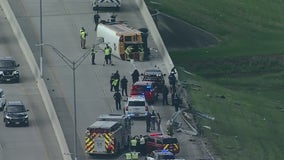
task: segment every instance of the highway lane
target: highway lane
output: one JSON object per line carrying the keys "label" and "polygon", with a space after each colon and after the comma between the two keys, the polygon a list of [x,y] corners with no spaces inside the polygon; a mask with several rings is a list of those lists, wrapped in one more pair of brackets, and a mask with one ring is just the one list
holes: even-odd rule
{"label": "highway lane", "polygon": [[[119,70],[121,76],[125,75],[131,84],[130,74],[134,69],[134,65],[142,72],[144,69],[151,68],[157,65],[166,73],[168,73],[161,59],[160,54],[153,52],[151,55],[151,60],[146,62],[135,62],[134,64],[114,58],[113,59],[115,66],[102,66],[103,62],[103,52],[97,55],[97,65],[91,66],[89,57],[77,68],[76,73],[77,119],[78,126],[77,131],[79,143],[78,151],[80,159],[97,159],[94,157],[90,157],[84,154],[84,132],[86,127],[93,123],[98,115],[105,113],[117,112],[114,108],[113,92],[109,92],[109,81],[111,73]],[[71,59],[74,60],[83,54],[85,50],[80,49],[79,32],[80,27],[84,26],[88,32],[87,43],[88,48],[96,42],[96,34],[94,30],[93,17],[93,13],[90,1],[84,0],[54,0],[43,2],[43,35],[44,43],[48,43],[53,45],[59,50]],[[74,153],[73,146],[73,91],[72,70],[48,47],[44,47],[44,78],[46,82],[61,124],[63,128],[66,139],[71,152]],[[23,0],[18,3],[10,0],[13,9],[29,43],[38,60],[39,51],[35,44],[38,43],[39,35],[39,16],[38,1],[34,0]],[[131,26],[142,28],[146,27],[145,23],[134,1],[128,0],[124,0],[120,11],[116,20],[124,20]],[[166,121],[173,112],[173,107],[169,106],[161,106],[160,100],[153,106],[161,113],[163,120],[162,124],[164,130]],[[136,121],[133,130],[133,135],[141,134],[145,134],[145,121]],[[110,17],[111,13],[101,13],[101,19],[107,19]],[[149,47],[156,48],[150,35],[149,39]]]}
{"label": "highway lane", "polygon": [[0,88],[4,89],[8,101],[9,100],[22,100],[29,110],[30,122],[30,127],[5,127],[5,124],[3,122],[3,115],[1,111],[0,116],[0,160],[14,160],[18,159],[27,160],[36,160],[40,159],[45,160],[60,160],[64,158],[61,155],[59,147],[50,121],[44,106],[35,81],[28,65],[23,56],[16,39],[4,14],[1,8],[0,13],[0,56],[12,56],[16,58],[17,62],[21,65],[19,68],[21,79],[20,83],[12,84],[0,84]]}

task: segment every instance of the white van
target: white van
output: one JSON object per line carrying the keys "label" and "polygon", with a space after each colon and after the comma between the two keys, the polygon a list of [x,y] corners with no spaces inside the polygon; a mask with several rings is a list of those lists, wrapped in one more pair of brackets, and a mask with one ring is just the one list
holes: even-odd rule
{"label": "white van", "polygon": [[116,8],[114,9],[119,10],[121,5],[121,0],[93,0],[92,7],[93,5],[93,10],[96,11],[94,10],[99,10],[101,8]]}
{"label": "white van", "polygon": [[3,89],[0,88],[0,110],[1,112],[6,104],[6,99]]}

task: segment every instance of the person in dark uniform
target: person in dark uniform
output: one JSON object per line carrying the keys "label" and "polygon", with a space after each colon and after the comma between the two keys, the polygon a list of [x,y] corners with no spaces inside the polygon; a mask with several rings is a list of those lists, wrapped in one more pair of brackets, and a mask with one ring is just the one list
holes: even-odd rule
{"label": "person in dark uniform", "polygon": [[96,32],[97,29],[98,23],[99,25],[100,15],[98,14],[98,10],[94,16],[95,30]]}
{"label": "person in dark uniform", "polygon": [[173,99],[174,102],[175,112],[178,112],[180,104],[180,99],[176,93],[174,95],[174,101]]}
{"label": "person in dark uniform", "polygon": [[125,93],[126,96],[128,96],[127,91],[127,85],[128,81],[124,75],[123,78],[121,80],[121,85],[122,95],[123,97]]}
{"label": "person in dark uniform", "polygon": [[138,70],[136,68],[131,75],[132,77],[133,84],[138,81],[139,81],[139,78],[140,74]]}
{"label": "person in dark uniform", "polygon": [[169,105],[168,100],[168,95],[169,91],[167,86],[165,85],[164,84],[162,92],[163,96],[163,105],[166,105],[164,104]]}
{"label": "person in dark uniform", "polygon": [[115,92],[113,96],[115,101],[116,109],[117,110],[121,110],[121,101],[122,97],[119,91]]}
{"label": "person in dark uniform", "polygon": [[145,119],[146,119],[146,132],[150,132],[150,128],[151,118],[151,113],[148,111],[147,111]]}

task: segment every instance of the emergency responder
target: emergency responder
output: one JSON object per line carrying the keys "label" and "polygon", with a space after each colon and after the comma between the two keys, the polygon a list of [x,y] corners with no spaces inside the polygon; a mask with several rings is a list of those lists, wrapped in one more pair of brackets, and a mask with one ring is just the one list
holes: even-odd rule
{"label": "emergency responder", "polygon": [[156,119],[157,121],[156,116],[154,109],[151,114],[151,130],[155,130],[155,127],[156,121]]}
{"label": "emergency responder", "polygon": [[86,40],[87,32],[86,32],[84,27],[81,27],[80,32],[81,46],[82,49],[86,49]]}
{"label": "emergency responder", "polygon": [[116,22],[116,19],[117,15],[113,12],[111,16],[110,17],[110,21],[112,22]]}
{"label": "emergency responder", "polygon": [[113,96],[114,100],[115,100],[116,110],[121,110],[121,101],[122,97],[119,91],[116,91]]}
{"label": "emergency responder", "polygon": [[[133,151],[131,152],[136,151],[137,141],[136,137],[133,137],[130,142],[131,146],[131,151]],[[133,157],[132,156],[132,158],[133,158]]]}
{"label": "emergency responder", "polygon": [[171,91],[174,90],[175,90],[175,85],[177,80],[175,76],[175,72],[172,71],[168,77]]}
{"label": "emergency responder", "polygon": [[174,103],[175,111],[176,113],[179,109],[180,105],[180,99],[176,93],[174,95]]}
{"label": "emergency responder", "polygon": [[113,72],[110,78],[110,87],[111,85],[110,91],[113,92],[113,85],[112,85],[114,78],[115,80],[114,74]]}
{"label": "emergency responder", "polygon": [[112,50],[110,46],[109,47],[107,43],[105,49],[104,47],[105,60],[103,65],[107,64],[111,64],[112,66],[111,58],[111,54]]}
{"label": "emergency responder", "polygon": [[132,56],[132,52],[133,48],[130,44],[125,50],[125,60],[129,61]]}
{"label": "emergency responder", "polygon": [[140,45],[138,49],[139,57],[139,61],[143,61],[144,59],[144,50],[142,45]]}
{"label": "emergency responder", "polygon": [[156,123],[157,121],[157,131],[160,132],[161,130],[161,125],[160,127],[161,123],[161,117],[158,111],[156,114],[157,118]]}
{"label": "emergency responder", "polygon": [[126,158],[126,160],[132,160],[131,152],[129,152],[125,154]]}
{"label": "emergency responder", "polygon": [[132,154],[132,160],[138,160],[139,158],[139,152],[131,152]]}
{"label": "emergency responder", "polygon": [[151,113],[148,111],[147,111],[145,119],[146,119],[146,132],[150,132],[151,116]]}
{"label": "emergency responder", "polygon": [[117,92],[119,91],[119,79],[116,79],[116,78],[112,81],[112,85],[116,93]]}
{"label": "emergency responder", "polygon": [[135,69],[131,75],[132,77],[133,84],[138,81],[139,81],[139,77],[140,75],[139,71],[135,68]]}
{"label": "emergency responder", "polygon": [[145,153],[145,143],[146,145],[145,139],[141,134],[140,137],[140,149],[141,155],[144,155]]}
{"label": "emergency responder", "polygon": [[98,14],[98,10],[94,16],[95,30],[96,32],[97,29],[98,23],[99,25],[100,15]]}
{"label": "emergency responder", "polygon": [[123,97],[125,93],[126,96],[128,96],[127,91],[127,85],[128,81],[124,75],[123,78],[121,80],[121,85],[122,95]]}
{"label": "emergency responder", "polygon": [[91,59],[92,65],[93,65],[97,64],[95,62],[95,57],[97,50],[96,52],[94,45],[91,50]]}
{"label": "emergency responder", "polygon": [[169,105],[168,100],[168,95],[169,91],[167,86],[165,85],[164,84],[162,92],[163,96],[163,105],[166,105],[164,104]]}

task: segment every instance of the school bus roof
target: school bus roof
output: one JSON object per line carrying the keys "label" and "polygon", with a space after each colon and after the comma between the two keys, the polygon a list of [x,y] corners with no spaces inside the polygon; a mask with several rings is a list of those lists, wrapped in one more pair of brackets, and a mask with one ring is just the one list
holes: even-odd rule
{"label": "school bus roof", "polygon": [[116,31],[118,36],[123,35],[132,35],[134,34],[141,35],[141,32],[138,30],[130,27],[125,24],[121,23],[119,24],[103,24],[107,27],[112,30]]}

